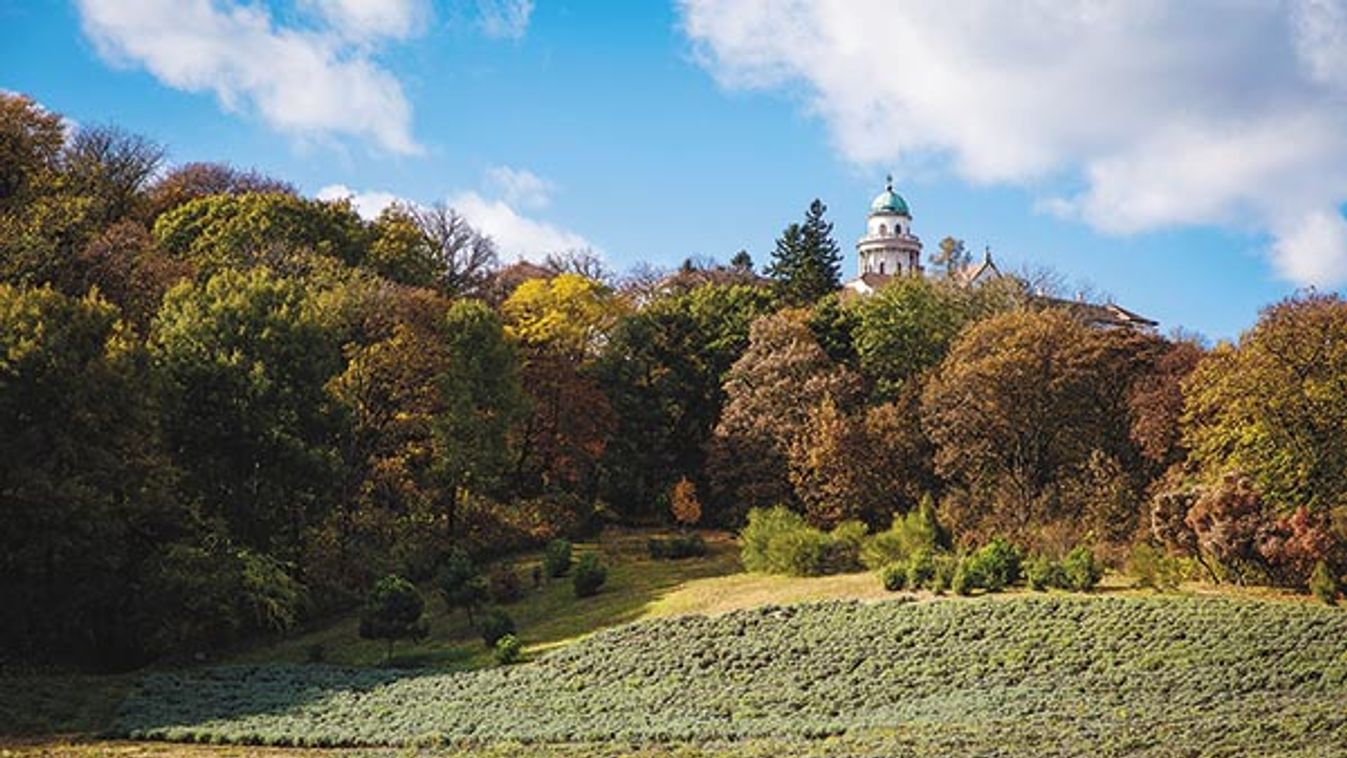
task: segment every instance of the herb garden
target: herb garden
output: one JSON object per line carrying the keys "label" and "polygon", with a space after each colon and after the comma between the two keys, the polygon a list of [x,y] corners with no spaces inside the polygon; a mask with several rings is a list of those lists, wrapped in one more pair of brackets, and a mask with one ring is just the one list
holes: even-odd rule
{"label": "herb garden", "polygon": [[961,754],[1020,746],[1028,754],[1236,755],[1252,750],[1321,755],[1334,746],[1347,755],[1347,613],[1309,604],[1193,598],[1085,598],[1051,595],[926,602],[834,602],[649,621],[610,629],[524,665],[452,674],[290,665],[243,666],[149,676],[124,705],[116,729],[121,736],[167,740],[315,746],[380,745],[444,745],[600,741],[706,743],[760,738],[794,741],[835,736],[866,740],[883,735]]}

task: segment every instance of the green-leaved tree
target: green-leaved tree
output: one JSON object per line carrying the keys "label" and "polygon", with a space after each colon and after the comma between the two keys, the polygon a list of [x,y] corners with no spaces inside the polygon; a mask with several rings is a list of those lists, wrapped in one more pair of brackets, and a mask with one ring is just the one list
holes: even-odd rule
{"label": "green-leaved tree", "polygon": [[791,223],[778,239],[766,272],[769,277],[777,281],[783,298],[788,304],[807,305],[836,290],[840,284],[840,265],[842,256],[838,245],[832,237],[833,224],[825,220],[826,206],[816,198],[811,204],[802,223]]}

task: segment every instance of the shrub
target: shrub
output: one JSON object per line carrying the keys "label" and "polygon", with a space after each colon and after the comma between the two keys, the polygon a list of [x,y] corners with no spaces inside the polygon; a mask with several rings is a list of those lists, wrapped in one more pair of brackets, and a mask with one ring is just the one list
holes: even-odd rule
{"label": "shrub", "polygon": [[1128,561],[1129,572],[1136,578],[1137,586],[1159,590],[1172,590],[1178,588],[1182,575],[1182,568],[1178,559],[1145,542],[1140,542],[1133,546]]}
{"label": "shrub", "polygon": [[780,505],[769,509],[754,509],[750,511],[747,525],[740,536],[742,546],[741,559],[749,571],[800,576],[812,576],[860,569],[860,555],[867,528],[859,521],[845,521],[829,533],[808,525],[802,517]]}
{"label": "shrub", "polygon": [[959,560],[951,584],[952,591],[959,595],[966,596],[971,595],[978,585],[972,569],[970,565],[971,561],[966,557]]}
{"label": "shrub", "polygon": [[927,496],[922,499],[920,507],[903,516],[895,515],[892,525],[888,530],[878,533],[865,540],[860,552],[860,560],[867,568],[878,569],[891,563],[905,561],[920,550],[934,551],[943,545],[943,532],[936,519],[932,500]]}
{"label": "shrub", "polygon": [[768,509],[751,509],[747,516],[747,524],[740,534],[741,549],[741,559],[747,571],[765,573],[782,573],[780,565],[774,558],[770,545],[776,537],[783,534],[810,529],[801,516],[780,505]]}
{"label": "shrub", "polygon": [[495,568],[491,573],[488,580],[488,593],[491,601],[496,604],[510,604],[521,600],[524,593],[521,581],[513,566],[503,565]]}
{"label": "shrub", "polygon": [[607,569],[599,560],[598,556],[593,553],[586,553],[578,562],[574,571],[573,582],[574,595],[578,598],[589,597],[595,595],[606,581],[607,575]]}
{"label": "shrub", "polygon": [[843,573],[861,569],[860,552],[868,530],[864,523],[854,520],[849,520],[838,524],[828,535],[828,543],[824,565],[825,573]]}
{"label": "shrub", "polygon": [[885,590],[892,592],[900,591],[904,589],[906,585],[908,573],[908,568],[906,564],[898,562],[894,562],[882,567],[879,571],[880,579]]}
{"label": "shrub", "polygon": [[912,589],[917,589],[930,587],[936,575],[936,568],[933,553],[929,550],[920,550],[910,557],[907,566],[907,585]]}
{"label": "shrub", "polygon": [[698,533],[665,537],[653,537],[648,540],[647,545],[651,557],[655,559],[680,559],[704,556],[707,550],[704,540]]}
{"label": "shrub", "polygon": [[1018,550],[1003,539],[997,538],[988,543],[968,557],[967,571],[974,585],[986,589],[991,592],[996,592],[1019,582],[1021,575],[1021,560]]}
{"label": "shrub", "polygon": [[954,556],[943,554],[935,554],[932,558],[934,571],[931,579],[930,588],[936,595],[942,595],[951,588],[960,560]]}
{"label": "shrub", "polygon": [[499,641],[507,635],[515,635],[516,627],[512,618],[502,610],[493,609],[485,615],[480,628],[481,636],[486,646],[494,649]]}
{"label": "shrub", "polygon": [[549,542],[545,549],[543,561],[547,576],[554,578],[564,576],[570,569],[572,565],[572,545],[568,540],[559,538]]}
{"label": "shrub", "polygon": [[1025,566],[1026,578],[1030,587],[1036,591],[1045,591],[1050,588],[1064,587],[1065,582],[1060,564],[1045,555],[1037,554],[1030,557]]}
{"label": "shrub", "polygon": [[320,663],[325,662],[327,655],[327,650],[325,645],[321,643],[309,644],[305,649],[306,655],[306,660],[310,663]]}
{"label": "shrub", "polygon": [[517,662],[522,652],[522,642],[513,634],[505,634],[494,643],[494,657],[499,664],[508,665]]}
{"label": "shrub", "polygon": [[793,576],[818,576],[827,573],[832,543],[826,534],[820,530],[810,527],[794,531],[784,532],[775,536],[769,545],[769,549],[774,565],[779,568],[777,572]]}
{"label": "shrub", "polygon": [[1338,582],[1326,563],[1322,560],[1317,562],[1309,578],[1309,589],[1317,597],[1328,605],[1336,605],[1339,589]]}
{"label": "shrub", "polygon": [[1061,563],[1061,570],[1064,588],[1082,592],[1090,591],[1097,585],[1103,574],[1103,568],[1097,563],[1091,550],[1083,545],[1076,547],[1067,554]]}

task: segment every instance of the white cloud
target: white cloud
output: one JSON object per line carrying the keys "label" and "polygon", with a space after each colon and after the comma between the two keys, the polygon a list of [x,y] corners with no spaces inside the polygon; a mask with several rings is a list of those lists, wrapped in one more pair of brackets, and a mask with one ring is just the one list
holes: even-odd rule
{"label": "white cloud", "polygon": [[[141,66],[166,85],[190,92],[212,92],[227,110],[256,112],[269,126],[299,137],[347,136],[368,139],[391,152],[408,154],[420,151],[411,134],[411,108],[396,77],[369,59],[366,49],[351,44],[339,34],[279,26],[262,5],[221,0],[77,0],[85,32],[105,59],[122,65]],[[369,3],[341,0],[328,18],[376,19],[384,35],[404,29],[388,10],[368,11]]]}
{"label": "white cloud", "polygon": [[[477,230],[493,238],[503,259],[540,259],[549,254],[577,250],[589,250],[601,256],[602,251],[581,234],[519,212],[520,198],[527,198],[530,193],[547,197],[552,183],[526,170],[499,167],[487,173],[486,182],[491,191],[486,195],[476,190],[467,190],[451,193],[444,201],[461,215]],[[393,193],[377,190],[358,191],[342,184],[331,184],[317,191],[316,198],[323,200],[347,199],[364,219],[372,219],[394,202],[414,204]],[[508,194],[512,190],[518,194],[512,199]]]}
{"label": "white cloud", "polygon": [[1347,237],[1339,207],[1347,198],[1347,7],[1342,0],[1031,0],[1013,3],[991,0],[896,3],[886,0],[681,0],[683,23],[700,62],[723,86],[803,92],[805,106],[825,122],[840,153],[861,165],[918,165],[934,156],[949,170],[974,183],[1014,183],[1039,191],[1068,182],[1084,188],[1069,197],[1043,197],[1040,209],[1078,217],[1106,232],[1129,233],[1183,225],[1223,225],[1272,236],[1271,259],[1279,274],[1300,283],[1347,283]]}
{"label": "white cloud", "polygon": [[476,0],[478,24],[484,34],[490,37],[505,39],[518,39],[523,37],[528,27],[533,8],[533,0]]}
{"label": "white cloud", "polygon": [[589,249],[599,252],[586,238],[574,232],[522,215],[504,201],[488,199],[475,192],[469,191],[451,196],[447,202],[467,219],[472,226],[492,237],[504,258],[538,259],[548,254],[580,249]]}
{"label": "white cloud", "polygon": [[363,219],[370,220],[376,218],[385,209],[401,199],[397,196],[391,193],[379,191],[367,192],[358,192],[342,184],[335,184],[323,187],[316,194],[317,199],[326,201],[349,200],[356,211]]}
{"label": "white cloud", "polygon": [[532,208],[544,208],[549,204],[554,187],[552,183],[525,169],[515,169],[508,166],[497,166],[486,170],[486,180],[488,187],[499,193],[509,204]]}
{"label": "white cloud", "polygon": [[1311,211],[1301,216],[1288,218],[1286,227],[1277,231],[1277,239],[1273,247],[1273,262],[1282,275],[1294,281],[1307,282],[1330,282],[1347,280],[1347,257],[1342,254],[1347,248],[1347,222],[1339,212]]}
{"label": "white cloud", "polygon": [[398,39],[409,37],[423,30],[425,22],[430,18],[430,9],[427,0],[301,0],[302,5],[326,19],[329,24],[349,39],[368,40],[383,37]]}

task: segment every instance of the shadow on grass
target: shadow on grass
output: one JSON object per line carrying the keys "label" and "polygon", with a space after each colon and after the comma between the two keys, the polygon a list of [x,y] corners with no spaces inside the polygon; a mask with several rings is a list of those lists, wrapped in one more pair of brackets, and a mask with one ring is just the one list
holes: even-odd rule
{"label": "shadow on grass", "polygon": [[135,674],[23,673],[0,672],[0,737],[99,734],[110,728],[119,706],[139,677]]}
{"label": "shadow on grass", "polygon": [[[190,669],[149,671],[118,676],[54,675],[0,676],[0,735],[98,735],[113,730],[119,709],[130,693],[133,705],[138,691],[155,692],[155,702],[173,702],[175,691],[192,692],[191,701],[217,703],[217,711],[192,715],[203,721],[286,711],[334,696],[354,695],[404,679],[495,665],[491,652],[462,612],[448,613],[432,586],[424,586],[431,634],[421,643],[397,643],[390,665],[384,666],[385,644],[359,638],[356,614],[340,617],[317,629],[276,642],[261,643]],[[647,556],[647,540],[656,533],[643,530],[611,529],[595,542],[576,544],[576,558],[587,552],[599,552],[609,569],[608,580],[595,597],[576,599],[570,576],[546,580],[537,587],[531,586],[532,567],[541,563],[541,552],[516,556],[512,563],[527,588],[521,601],[500,607],[514,619],[525,648],[525,661],[598,630],[640,619],[663,597],[689,581],[739,572],[737,545],[728,533],[704,532],[709,555],[698,558],[656,561]],[[241,700],[223,695],[224,690],[256,692],[258,696]],[[221,699],[199,697],[201,688],[221,688]],[[188,729],[191,724],[165,721],[160,727]],[[185,731],[178,737],[192,739]]]}

